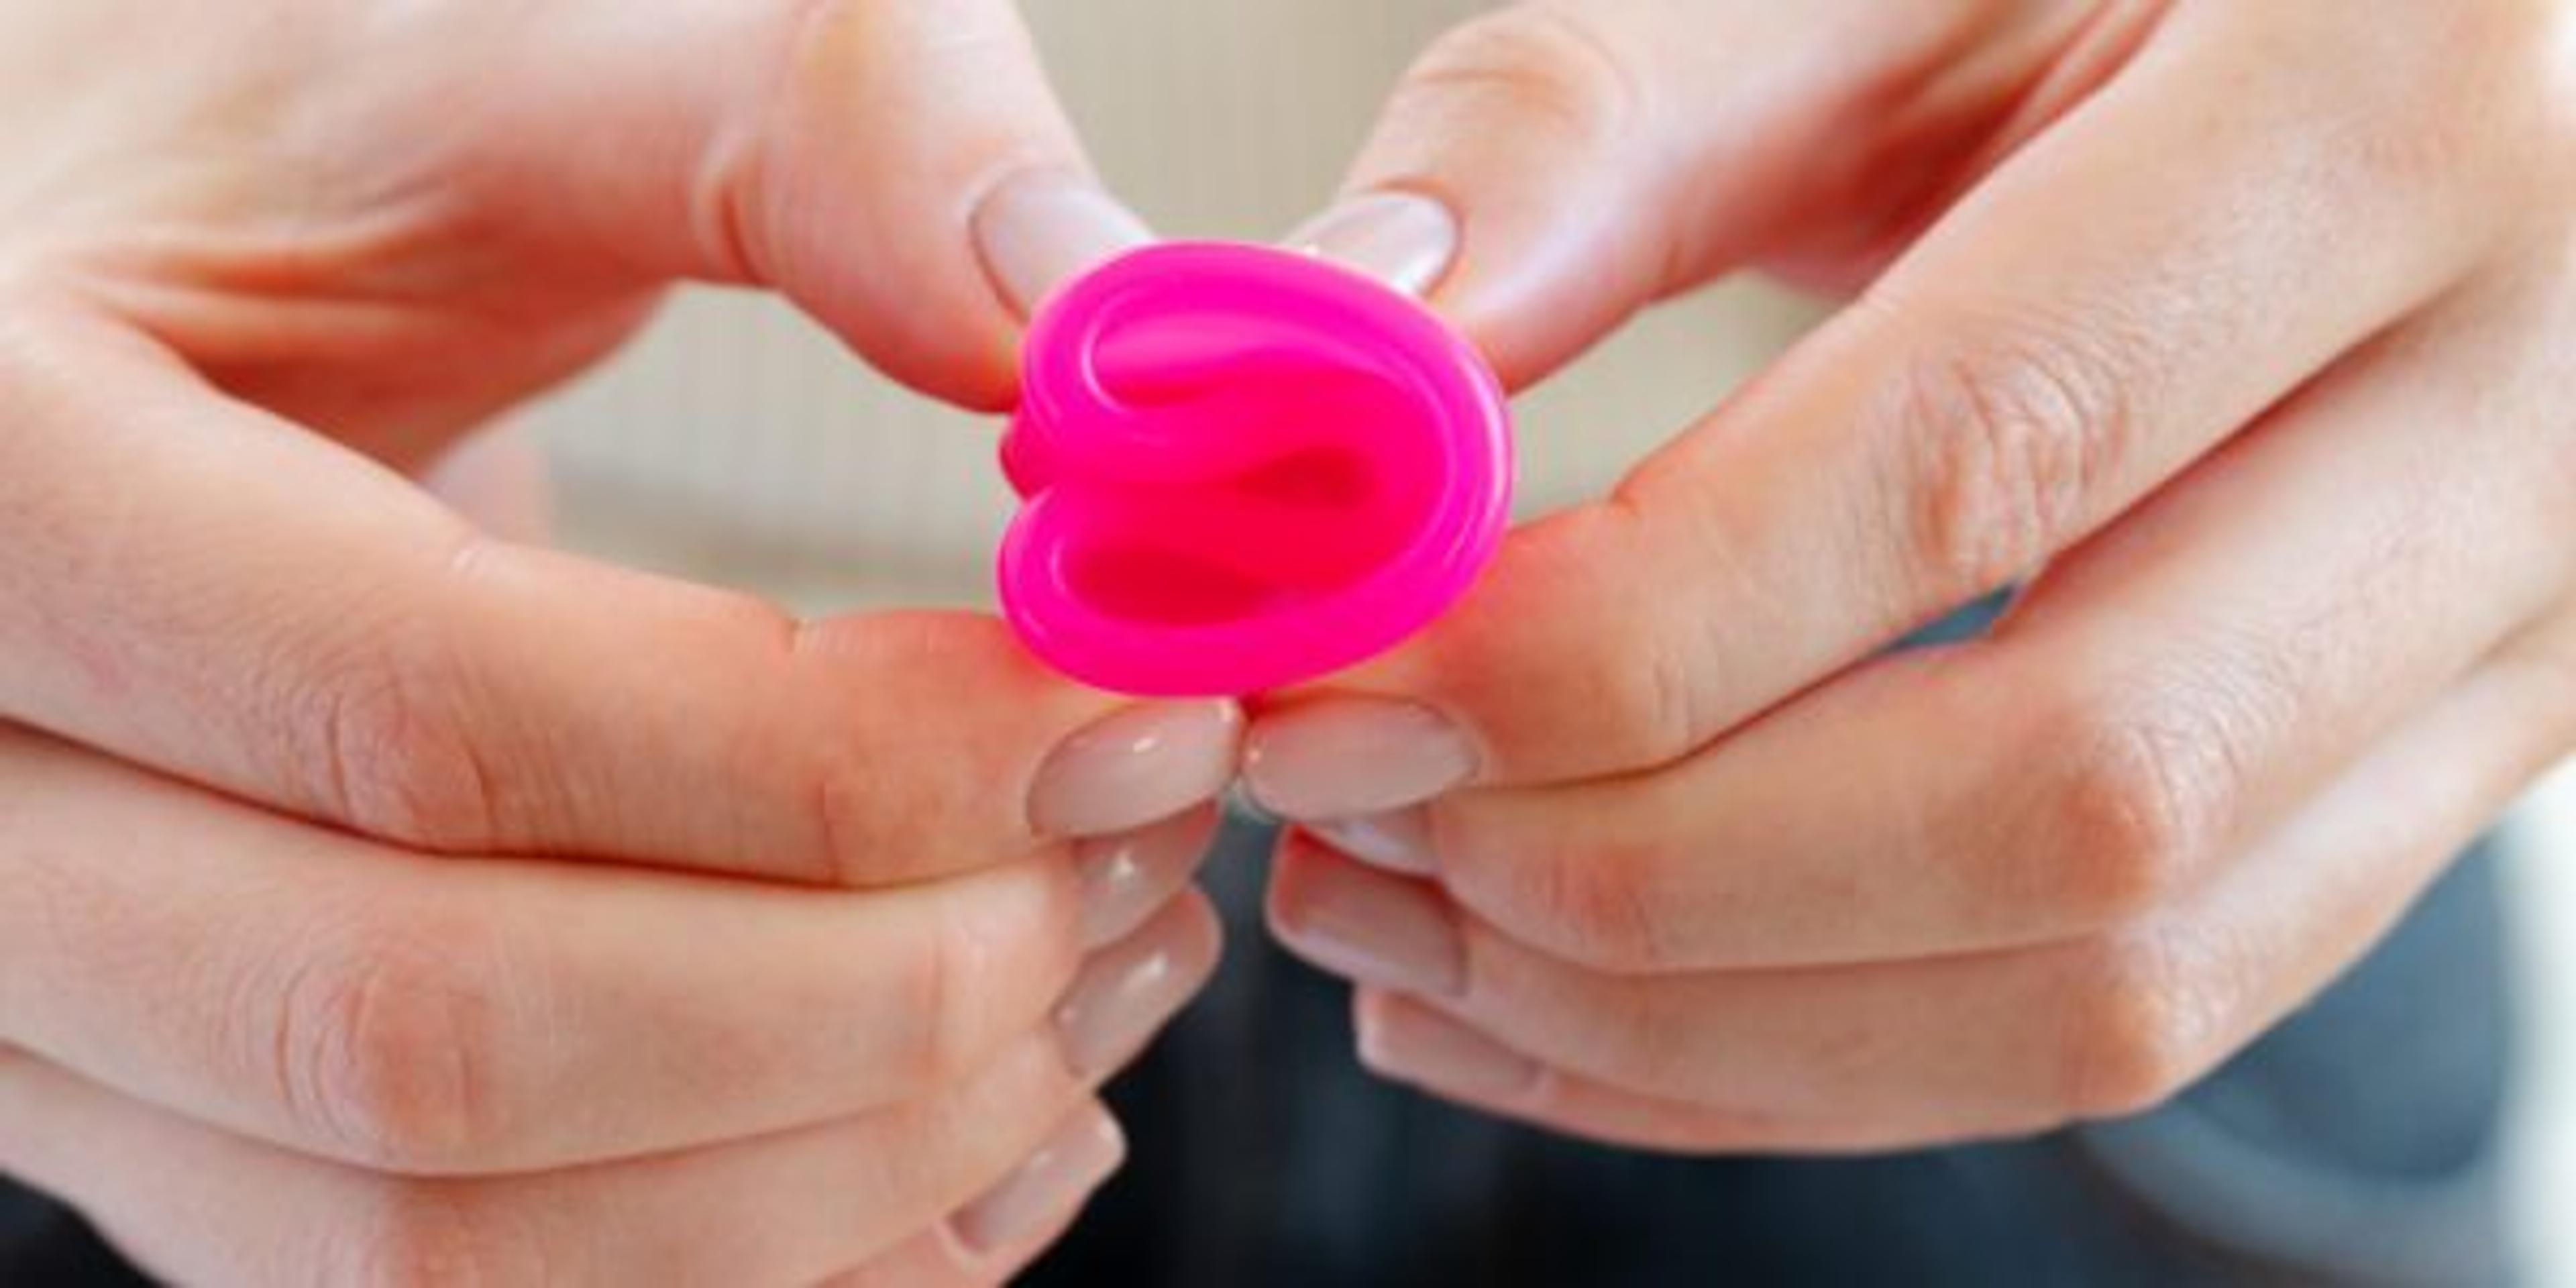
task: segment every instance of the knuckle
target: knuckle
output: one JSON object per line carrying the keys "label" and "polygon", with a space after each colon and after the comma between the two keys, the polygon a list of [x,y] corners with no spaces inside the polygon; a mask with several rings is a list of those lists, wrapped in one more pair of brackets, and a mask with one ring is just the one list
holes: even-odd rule
{"label": "knuckle", "polygon": [[1604,1011],[1594,1022],[1592,1037],[1603,1044],[1606,1061],[1623,1085],[1660,1095],[1696,1101],[1710,1098],[1721,1089],[1712,1086],[1705,1027],[1658,1000],[1658,991],[1653,981],[1638,981],[1644,986],[1599,990],[1590,1000]]}
{"label": "knuckle", "polygon": [[[497,780],[461,713],[469,709],[474,687],[459,665],[432,648],[376,647],[373,643],[317,665],[294,665],[286,707],[318,714],[313,720],[291,720],[283,727],[315,731],[304,756],[318,796],[345,824],[372,836],[433,849],[472,849],[494,844],[497,825],[492,786]],[[374,641],[427,637],[428,632],[398,630],[369,633]]]}
{"label": "knuckle", "polygon": [[812,876],[823,884],[846,889],[861,889],[884,883],[889,878],[882,854],[900,851],[883,832],[883,820],[887,813],[883,783],[872,779],[866,768],[866,758],[832,740],[815,744],[816,763],[807,771],[806,808],[811,816],[810,830],[816,841],[818,858]]}
{"label": "knuckle", "polygon": [[[1634,551],[1652,548],[1664,539],[1650,512],[1623,490],[1608,502],[1564,512],[1539,529],[1547,588],[1556,602],[1531,604],[1528,614],[1555,618],[1536,664],[1558,668],[1544,688],[1565,696],[1568,729],[1578,730],[1589,757],[1612,769],[1642,769],[1668,763],[1693,752],[1728,716],[1710,659],[1729,655],[1724,626],[1649,578],[1605,578],[1601,569],[1623,565]],[[1503,701],[1528,701],[1529,667],[1525,664],[1496,668]],[[1586,605],[1590,611],[1566,614],[1565,604]]]}
{"label": "knuckle", "polygon": [[1710,691],[1708,658],[1714,654],[1700,634],[1686,625],[1647,636],[1640,655],[1621,657],[1616,650],[1603,650],[1604,664],[1615,677],[1613,717],[1630,762],[1641,767],[1660,765],[1688,756],[1717,725]]}
{"label": "knuckle", "polygon": [[2032,570],[2077,529],[2132,434],[2133,418],[2110,347],[2083,339],[2073,327],[2039,324],[1999,337],[1991,327],[1976,342],[1938,342],[1904,365],[1891,389],[1892,490],[1932,593],[1942,605],[1984,593]]}
{"label": "knuckle", "polygon": [[2063,749],[2058,769],[2043,779],[2038,842],[2021,848],[2037,870],[2021,874],[2055,921],[2075,928],[2100,928],[2138,918],[2161,906],[2208,864],[2234,809],[2234,768],[2223,744],[2193,713],[2191,699],[2134,698],[2076,702],[2035,745]]}
{"label": "knuckle", "polygon": [[1599,842],[1527,857],[1511,866],[1519,886],[1510,903],[1524,911],[1517,930],[1581,966],[1610,973],[1647,973],[1673,965],[1674,953],[1665,936],[1650,893],[1661,854],[1651,842]]}
{"label": "knuckle", "polygon": [[[2311,118],[2324,120],[2323,141],[2343,178],[2392,192],[2449,193],[2464,174],[2509,182],[2521,176],[2500,173],[2496,164],[2515,155],[2511,142],[2530,135],[2526,113],[2551,98],[2545,67],[2555,53],[2547,26],[2563,17],[2564,5],[2523,0],[2453,6],[2440,21],[2404,24],[2384,30],[2358,30],[2338,22],[2330,39],[2347,44],[2338,57],[2311,61],[2288,82]],[[2366,66],[2382,74],[2353,74]]]}
{"label": "knuckle", "polygon": [[[783,716],[799,734],[790,770],[799,788],[812,853],[797,865],[819,883],[853,890],[911,881],[935,871],[943,842],[968,822],[960,816],[961,803],[982,801],[1007,767],[970,754],[933,763],[907,755],[893,740],[904,735],[872,721],[853,722],[827,713],[846,709],[829,703]],[[996,666],[1016,661],[987,633],[962,633],[947,614],[875,614],[864,620],[797,621],[756,600],[736,605],[746,630],[779,640],[786,671],[813,692],[845,692],[857,677],[933,674],[947,670],[964,650],[991,651]]]}
{"label": "knuckle", "polygon": [[2122,1117],[2151,1110],[2183,1092],[2205,1071],[2217,1046],[2217,1008],[2178,955],[2153,936],[2138,935],[2104,939],[2086,947],[2074,968],[2065,972],[2058,1106],[2063,1117],[2077,1119]]}
{"label": "knuckle", "polygon": [[1413,666],[1447,708],[1474,713],[1473,723],[1526,774],[1535,761],[1541,775],[1590,776],[1651,767],[1679,759],[1739,713],[1713,659],[1732,655],[1740,623],[1710,611],[1706,594],[1676,595],[1668,579],[1633,574],[1648,562],[1664,563],[1686,542],[1696,552],[1698,533],[1675,535],[1662,519],[1688,507],[1644,501],[1624,487],[1619,493],[1557,512],[1521,529],[1451,627],[1422,637]]}
{"label": "knuckle", "polygon": [[269,1065],[289,1115],[363,1165],[401,1171],[435,1171],[470,1163],[497,1135],[490,1090],[498,1002],[467,962],[476,957],[470,943],[451,935],[426,936],[373,925],[348,928],[290,972],[270,1008]]}
{"label": "knuckle", "polygon": [[1417,94],[1463,99],[1470,113],[1497,111],[1580,141],[1617,139],[1630,130],[1645,101],[1644,82],[1624,54],[1579,12],[1549,5],[1522,5],[1489,13],[1451,29],[1426,49],[1397,92],[1396,113],[1401,114]]}
{"label": "knuckle", "polygon": [[319,1281],[375,1288],[448,1288],[459,1284],[492,1287],[566,1282],[562,1267],[553,1264],[531,1221],[500,1203],[477,1201],[472,1190],[455,1183],[378,1177],[367,1182],[349,1219],[314,1223]]}
{"label": "knuckle", "polygon": [[916,1022],[905,1043],[900,1078],[915,1093],[953,1082],[981,1067],[998,1047],[1071,983],[1079,962],[1076,900],[1066,863],[1044,860],[977,878],[977,887],[942,907],[925,948],[906,961],[901,991]]}

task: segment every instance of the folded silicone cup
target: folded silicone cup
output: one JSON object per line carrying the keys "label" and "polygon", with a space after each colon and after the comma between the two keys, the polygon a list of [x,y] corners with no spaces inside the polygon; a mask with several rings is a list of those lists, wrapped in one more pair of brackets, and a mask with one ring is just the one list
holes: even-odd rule
{"label": "folded silicone cup", "polygon": [[1000,592],[1006,615],[1033,651],[1074,679],[1137,695],[1232,695],[1280,687],[1353,665],[1400,642],[1458,599],[1493,553],[1507,518],[1511,484],[1510,414],[1494,375],[1466,342],[1415,301],[1354,273],[1304,255],[1248,245],[1174,242],[1130,252],[1070,284],[1041,309],[1026,340],[1022,400],[1002,449],[1003,467],[1024,501],[999,553]]}

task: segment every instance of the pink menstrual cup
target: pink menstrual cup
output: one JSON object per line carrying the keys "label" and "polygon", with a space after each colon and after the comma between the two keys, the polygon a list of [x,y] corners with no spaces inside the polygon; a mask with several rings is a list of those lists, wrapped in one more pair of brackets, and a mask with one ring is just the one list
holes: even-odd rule
{"label": "pink menstrual cup", "polygon": [[1240,695],[1292,684],[1351,665],[1392,647],[1456,601],[1494,552],[1506,521],[1512,477],[1508,406],[1490,369],[1462,338],[1415,301],[1360,275],[1306,255],[1249,245],[1173,242],[1125,254],[1068,285],[1039,312],[1026,339],[1022,399],[1002,448],[1003,469],[1025,502],[1001,545],[998,580],[1006,616],[1034,652],[1068,675],[1095,686],[1140,695]]}

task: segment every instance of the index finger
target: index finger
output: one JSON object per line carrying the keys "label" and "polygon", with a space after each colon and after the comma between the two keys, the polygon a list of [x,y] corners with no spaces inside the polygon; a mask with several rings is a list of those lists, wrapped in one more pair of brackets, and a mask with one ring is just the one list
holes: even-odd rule
{"label": "index finger", "polygon": [[904,613],[803,623],[754,598],[489,539],[375,464],[219,394],[158,350],[83,315],[58,313],[0,340],[0,508],[13,554],[0,564],[0,715],[255,801],[421,848],[470,852],[559,853],[845,885],[894,882],[1006,860],[1056,837],[1114,832],[1170,816],[1217,792],[1231,774],[1238,714],[1220,701],[1128,707],[1045,672],[989,617]]}
{"label": "index finger", "polygon": [[[1380,701],[1299,704],[1256,729],[1246,772],[1263,801],[1304,818],[1365,813],[1416,800],[1461,780],[1510,785],[1572,780],[1662,765],[1945,611],[2024,574],[2117,515],[2353,346],[2467,272],[2503,216],[2487,178],[2511,165],[2475,109],[2515,75],[2506,52],[2536,42],[2474,22],[2440,24],[2413,44],[2360,33],[2309,7],[2181,6],[2109,85],[1995,171],[1868,293],[1734,400],[1634,472],[1612,496],[1517,533],[1477,593],[1415,646],[1331,686]],[[1316,746],[1397,746],[1413,749],[1336,771]],[[2356,109],[2345,86],[2400,87]],[[2285,60],[2283,47],[2329,41],[2332,51]]]}

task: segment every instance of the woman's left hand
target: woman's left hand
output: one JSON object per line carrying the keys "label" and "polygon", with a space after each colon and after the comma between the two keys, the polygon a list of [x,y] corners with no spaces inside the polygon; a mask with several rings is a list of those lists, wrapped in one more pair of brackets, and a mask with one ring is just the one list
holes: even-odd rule
{"label": "woman's left hand", "polygon": [[[1449,1097],[1589,1136],[1685,1150],[1871,1149],[2021,1132],[2158,1104],[2266,1029],[2366,952],[2456,851],[2576,737],[2576,143],[2568,14],[2537,0],[2353,7],[2319,0],[1947,0],[1919,5],[1571,0],[1516,5],[1451,34],[1415,68],[1357,167],[1351,203],[1312,228],[1318,246],[1419,283],[1521,383],[1568,359],[1640,306],[1746,264],[1865,286],[1849,307],[1603,498],[1520,530],[1464,608],[1397,656],[1273,705],[1251,734],[1248,780],[1262,803],[1307,825],[1284,845],[1272,919],[1299,952],[1360,982],[1361,1054],[1377,1070]],[[1886,643],[1954,606],[2026,578],[2018,603],[1985,639],[1892,655]]]}

